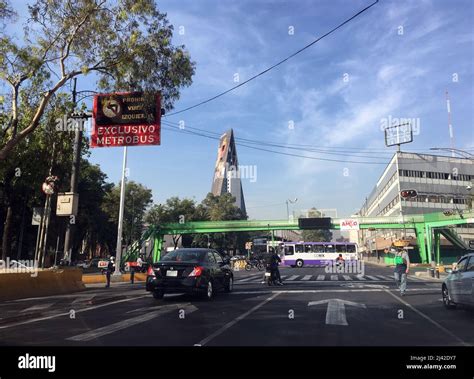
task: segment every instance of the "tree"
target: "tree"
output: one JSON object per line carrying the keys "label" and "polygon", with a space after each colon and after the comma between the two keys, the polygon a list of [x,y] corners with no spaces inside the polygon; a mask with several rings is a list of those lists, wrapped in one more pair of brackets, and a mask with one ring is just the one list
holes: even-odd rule
{"label": "tree", "polygon": [[[313,229],[311,230],[303,230],[302,237],[304,241],[313,242],[317,242],[332,241],[332,233],[330,230],[322,229]],[[324,215],[314,207],[308,211],[308,217],[324,217]]]}
{"label": "tree", "polygon": [[[62,95],[54,97],[41,122],[41,127],[38,132],[30,136],[19,144],[19,148],[0,165],[0,221],[0,230],[2,242],[2,259],[10,255],[12,242],[19,244],[18,250],[21,255],[23,236],[28,240],[29,236],[25,231],[32,228],[25,220],[31,217],[33,207],[40,207],[44,205],[45,196],[40,189],[45,178],[51,173],[60,177],[58,191],[65,190],[68,183],[69,172],[71,163],[72,140],[68,132],[57,134],[55,130],[55,119],[65,112],[70,105],[68,98]],[[27,94],[23,90],[20,94],[23,100],[22,112],[27,115],[33,111],[28,102]],[[20,236],[15,240],[11,241],[14,235]]]}
{"label": "tree", "polygon": [[[125,186],[125,200],[123,224],[123,238],[128,244],[140,238],[144,225],[144,220],[147,209],[152,202],[152,191],[141,184],[132,181],[128,181]],[[103,211],[108,215],[108,220],[113,224],[115,232],[115,239],[117,231],[119,213],[120,197],[120,183],[115,186],[105,195],[102,207]]]}
{"label": "tree", "polygon": [[[181,199],[178,197],[171,197],[163,204],[156,204],[150,209],[145,218],[147,223],[157,225],[164,223],[180,223],[196,220],[196,205],[194,200],[188,199]],[[176,248],[182,235],[172,235],[174,246]]]}
{"label": "tree", "polygon": [[[149,92],[161,92],[165,110],[172,109],[173,102],[179,98],[180,88],[190,85],[195,66],[182,45],[176,47],[171,45],[173,30],[164,13],[160,13],[153,0],[119,0],[115,1],[99,0],[37,0],[29,7],[29,19],[23,36],[10,37],[3,33],[0,39],[0,77],[11,90],[7,97],[9,104],[6,108],[7,120],[0,135],[0,161],[4,161],[14,148],[29,135],[36,131],[47,108],[56,93],[76,76],[94,74],[98,81],[98,89],[110,92],[131,90]],[[0,0],[0,22],[6,23],[11,22],[13,12],[4,0]],[[33,111],[25,114],[21,111],[23,107],[21,91],[26,92]]]}
{"label": "tree", "polygon": [[[231,194],[227,193],[217,196],[209,192],[205,199],[198,206],[196,210],[196,215],[202,220],[216,221],[239,220],[243,220],[247,219],[247,215],[239,208],[235,204],[235,199]],[[229,247],[234,249],[238,248],[243,249],[246,240],[246,236],[238,233],[231,232],[229,233],[213,233],[208,236],[204,234],[197,234],[193,236],[192,246],[199,247],[207,247],[209,242],[212,248],[217,249],[225,249]]]}

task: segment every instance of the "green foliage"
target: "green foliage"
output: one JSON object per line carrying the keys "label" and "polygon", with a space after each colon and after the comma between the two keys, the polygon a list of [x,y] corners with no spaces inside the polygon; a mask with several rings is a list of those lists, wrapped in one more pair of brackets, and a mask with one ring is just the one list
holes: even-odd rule
{"label": "green foliage", "polygon": [[[146,211],[152,201],[152,191],[141,184],[132,181],[128,181],[125,187],[125,202],[123,228],[123,238],[128,245],[138,239],[142,234],[144,226],[144,219]],[[115,237],[118,223],[120,196],[120,183],[111,189],[105,196],[102,208],[104,212],[108,215],[108,219],[115,227]]]}
{"label": "green foliage", "polygon": [[[132,1],[128,0],[113,1],[77,0],[36,0],[29,8],[30,18],[22,36],[8,36],[5,32],[0,38],[0,80],[4,80],[11,91],[9,98],[10,104],[7,108],[9,124],[6,132],[0,134],[0,160],[4,160],[25,137],[36,130],[46,108],[56,93],[74,77],[93,73],[97,75],[97,84],[99,89],[107,92],[128,91],[160,92],[162,96],[162,107],[171,110],[174,102],[179,98],[180,89],[191,84],[195,68],[184,46],[172,46],[173,28],[166,19],[166,15],[158,10],[153,0]],[[12,15],[5,0],[0,0],[0,22],[10,22]],[[28,105],[33,107],[33,112],[25,113],[20,110],[27,108],[23,103],[28,98]],[[18,97],[23,90],[25,97]]]}
{"label": "green foliage", "polygon": [[[215,196],[210,192],[198,206],[193,200],[174,197],[167,199],[164,204],[155,204],[148,212],[145,219],[147,223],[158,225],[164,223],[176,223],[194,221],[214,221],[237,220],[247,219],[247,217],[235,204],[235,198],[228,194],[224,194],[220,196]],[[239,246],[244,244],[245,238],[241,238],[235,233],[214,233],[209,235],[199,234],[193,235],[189,238],[183,238],[183,246],[204,247],[208,246],[218,249]],[[173,240],[176,246],[181,236],[173,236]]]}

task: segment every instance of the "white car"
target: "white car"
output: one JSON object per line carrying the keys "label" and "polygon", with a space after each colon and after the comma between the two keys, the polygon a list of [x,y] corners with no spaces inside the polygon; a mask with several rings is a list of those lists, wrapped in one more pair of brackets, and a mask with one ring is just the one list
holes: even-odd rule
{"label": "white car", "polygon": [[460,259],[444,281],[442,285],[442,292],[443,302],[446,308],[451,309],[455,308],[457,305],[474,306],[474,253],[469,253]]}

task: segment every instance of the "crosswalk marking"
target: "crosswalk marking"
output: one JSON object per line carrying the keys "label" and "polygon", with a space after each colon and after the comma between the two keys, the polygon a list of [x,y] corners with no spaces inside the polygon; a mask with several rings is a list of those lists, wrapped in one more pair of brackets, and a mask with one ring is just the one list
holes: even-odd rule
{"label": "crosswalk marking", "polygon": [[393,279],[395,278],[391,277],[384,275],[375,275],[375,276],[384,280],[395,280]]}
{"label": "crosswalk marking", "polygon": [[372,280],[377,281],[381,279],[375,277],[375,276],[366,275],[366,277]]}
{"label": "crosswalk marking", "polygon": [[259,275],[257,276],[253,275],[253,276],[242,279],[238,279],[238,282],[245,282],[253,280],[258,278],[259,277],[261,276]]}
{"label": "crosswalk marking", "polygon": [[[334,274],[328,275],[320,274],[318,275],[282,275],[281,278],[292,282],[304,281],[308,282],[313,281],[379,281],[394,281],[393,277],[389,275],[356,275],[338,274]],[[240,283],[244,283],[249,284],[258,282],[262,280],[260,275],[253,275],[248,277],[240,279],[236,279],[236,284]],[[412,275],[408,275],[407,278],[411,281],[425,281],[426,279],[417,277]]]}
{"label": "crosswalk marking", "polygon": [[22,313],[32,311],[44,310],[51,307],[51,306],[56,303],[47,303],[43,304],[35,305],[34,306],[24,309],[19,313]]}

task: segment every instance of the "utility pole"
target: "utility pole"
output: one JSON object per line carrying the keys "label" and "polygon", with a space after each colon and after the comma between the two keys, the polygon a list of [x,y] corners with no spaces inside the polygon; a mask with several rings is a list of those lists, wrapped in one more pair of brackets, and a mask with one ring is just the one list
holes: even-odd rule
{"label": "utility pole", "polygon": [[125,172],[126,174],[127,154],[127,146],[124,147],[122,174],[121,181],[120,202],[119,213],[118,228],[116,250],[116,259],[114,276],[121,275],[120,268],[121,264],[122,242],[122,236],[123,220],[124,210],[126,178]]}
{"label": "utility pole", "polygon": [[[73,158],[70,182],[70,192],[76,194],[79,177],[80,163],[81,154],[82,132],[82,124],[76,123],[76,127],[74,141],[73,154]],[[64,249],[65,258],[69,266],[71,262],[72,256],[72,243],[75,230],[75,219],[70,218],[68,223],[65,236]],[[76,101],[77,91],[76,93],[77,78],[73,78],[73,89],[72,93],[73,107],[73,113],[76,107]]]}

